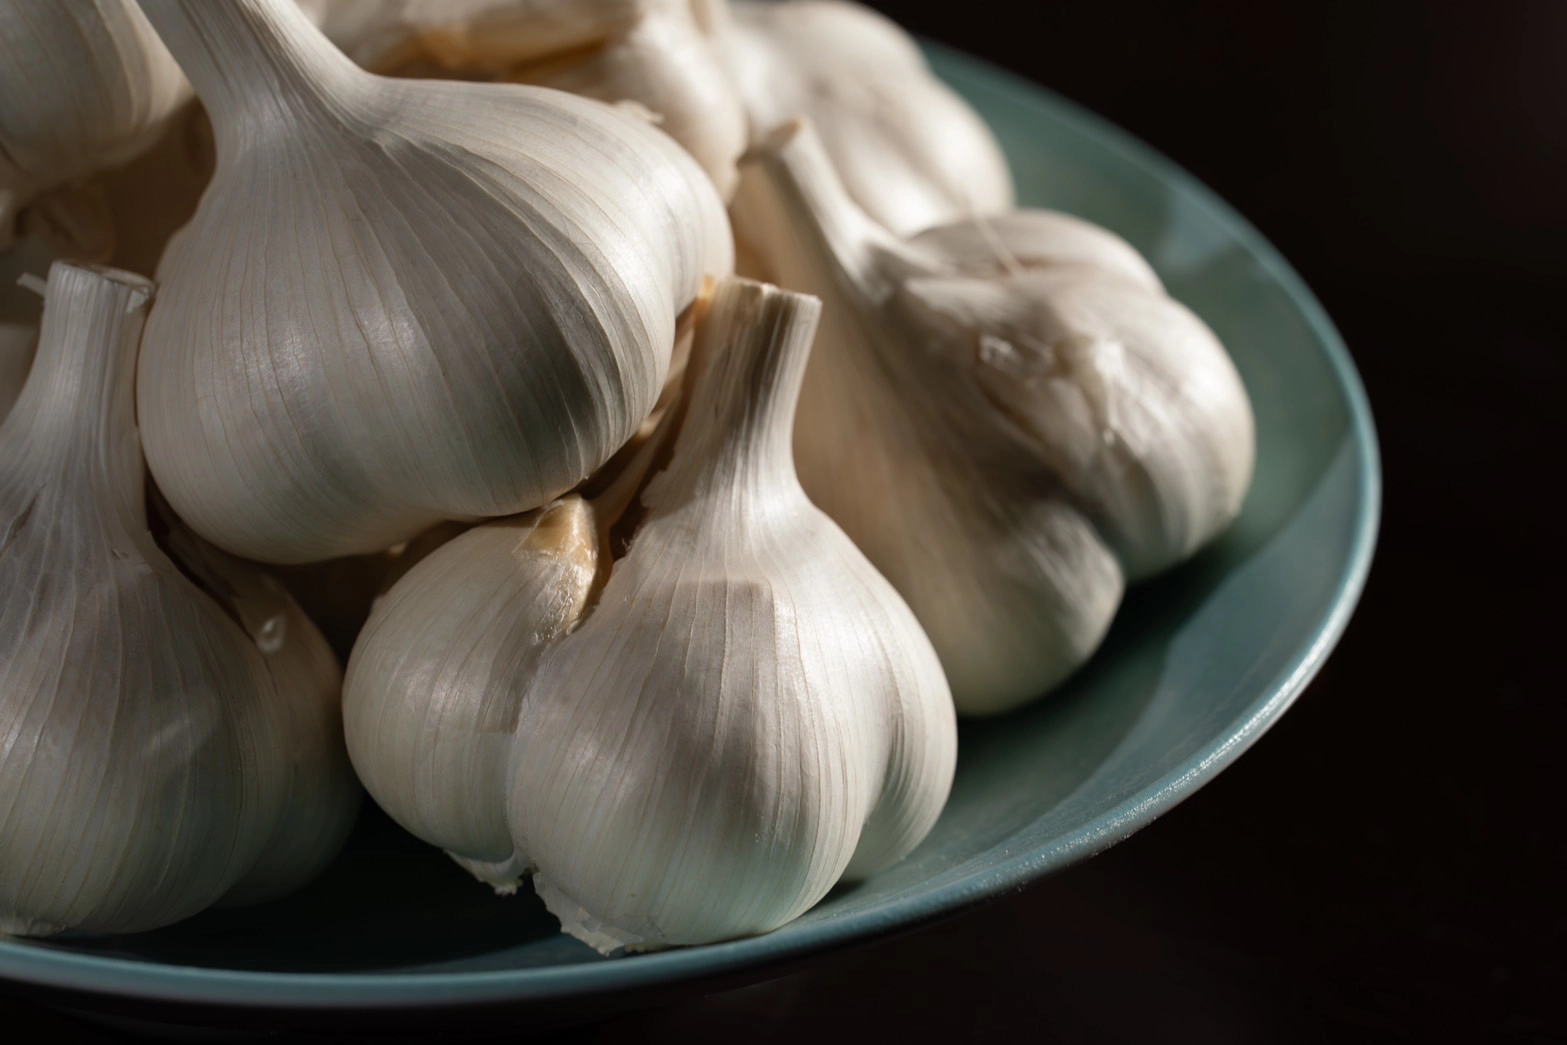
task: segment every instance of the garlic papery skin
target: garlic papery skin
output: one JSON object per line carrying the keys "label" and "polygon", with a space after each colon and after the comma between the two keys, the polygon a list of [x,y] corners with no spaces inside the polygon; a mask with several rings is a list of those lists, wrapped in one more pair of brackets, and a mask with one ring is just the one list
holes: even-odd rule
{"label": "garlic papery skin", "polygon": [[1184,559],[1223,530],[1238,512],[1255,458],[1253,422],[1245,391],[1223,347],[1200,320],[1167,296],[1148,265],[1111,233],[1062,215],[1028,211],[938,226],[904,242],[890,235],[852,203],[809,124],[795,122],[752,151],[732,208],[737,235],[781,283],[822,297],[826,316],[801,397],[795,448],[804,487],[904,595],[940,652],[960,713],[1005,711],[1054,687],[1095,650],[1116,610],[1126,580],[1145,577]]}
{"label": "garlic papery skin", "polygon": [[646,516],[585,619],[545,654],[524,695],[510,766],[509,822],[516,847],[536,869],[535,888],[566,930],[605,952],[704,943],[771,931],[814,905],[841,877],[869,875],[905,856],[928,832],[946,799],[955,765],[956,733],[950,697],[934,652],[907,606],[838,528],[808,501],[794,474],[789,438],[795,403],[820,305],[807,297],[739,280],[720,282],[693,346],[686,412],[669,466],[641,494]]}
{"label": "garlic papery skin", "polygon": [[761,139],[779,125],[800,116],[812,120],[850,196],[877,222],[905,236],[940,223],[1010,210],[1015,205],[1013,185],[1005,158],[991,131],[966,102],[933,76],[914,41],[892,21],[860,5],[832,0],[789,0],[780,3],[732,0],[730,26],[724,36],[731,71],[747,111],[753,140]]}
{"label": "garlic papery skin", "polygon": [[587,606],[601,558],[594,506],[574,494],[542,509],[475,527],[431,552],[377,600],[349,662],[343,705],[349,752],[362,782],[382,809],[411,833],[444,849],[479,878],[505,892],[515,889],[527,865],[517,854],[506,820],[507,761],[526,686],[545,650],[575,625]]}
{"label": "garlic papery skin", "polygon": [[279,844],[285,812],[328,799],[301,794],[295,759],[318,744],[300,725],[282,688],[308,673],[308,699],[318,718],[327,718],[325,670],[285,653],[288,641],[308,635],[309,623],[285,613],[287,632],[251,635],[241,626],[246,599],[227,607],[174,566],[149,533],[145,502],[146,477],[133,412],[134,355],[152,285],[142,277],[59,262],[51,267],[37,358],[20,398],[0,429],[0,934],[43,935],[70,928],[123,932],[154,928],[194,914],[232,892],[267,859],[266,847]]}
{"label": "garlic papery skin", "polygon": [[187,81],[132,0],[0,0],[0,248],[10,242],[17,213],[40,192],[126,161],[153,143],[168,117],[191,95]]}
{"label": "garlic papery skin", "polygon": [[541,506],[582,481],[638,429],[662,390],[678,315],[697,296],[705,276],[729,271],[733,247],[722,203],[707,177],[675,142],[643,121],[593,100],[522,86],[385,79],[362,71],[335,49],[289,0],[144,0],[143,7],[190,77],[214,125],[218,167],[191,223],[171,243],[159,266],[161,297],[148,322],[138,378],[138,408],[150,469],[177,513],[201,536],[244,558],[289,564],[378,551],[444,520],[508,515]]}
{"label": "garlic papery skin", "polygon": [[737,181],[735,165],[747,142],[747,119],[714,41],[699,22],[689,0],[469,0],[404,0],[370,5],[325,3],[319,24],[360,66],[390,75],[478,76],[556,88],[607,102],[629,102],[647,110],[660,128],[692,153],[726,199]]}

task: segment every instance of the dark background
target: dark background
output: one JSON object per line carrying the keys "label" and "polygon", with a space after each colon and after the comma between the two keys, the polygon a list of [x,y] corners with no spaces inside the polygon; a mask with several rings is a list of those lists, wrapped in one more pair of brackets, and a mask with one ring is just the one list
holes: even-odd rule
{"label": "dark background", "polygon": [[[875,3],[914,30],[1039,81],[1141,137],[1202,179],[1261,229],[1295,265],[1339,326],[1364,377],[1378,425],[1385,468],[1385,513],[1376,560],[1360,609],[1328,666],[1280,724],[1217,781],[1125,844],[1012,897],[914,935],[834,957],[782,979],[562,1037],[575,1043],[678,1036],[685,1041],[1016,1040],[1065,1042],[1403,1040],[1567,1041],[1567,812],[1562,775],[1550,759],[1563,740],[1563,682],[1545,669],[1561,645],[1556,586],[1561,510],[1548,508],[1564,474],[1560,436],[1567,302],[1567,2],[1306,3],[962,0],[958,3]],[[7,1042],[80,1029],[37,1010],[6,1010]]]}

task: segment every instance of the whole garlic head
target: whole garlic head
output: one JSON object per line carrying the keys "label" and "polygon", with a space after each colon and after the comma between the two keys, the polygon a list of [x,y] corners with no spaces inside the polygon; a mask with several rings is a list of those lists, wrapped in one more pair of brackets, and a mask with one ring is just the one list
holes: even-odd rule
{"label": "whole garlic head", "polygon": [[190,89],[182,73],[132,0],[0,0],[0,248],[10,241],[17,212],[42,191],[126,161],[152,144],[170,115],[189,97]]}
{"label": "whole garlic head", "polygon": [[909,235],[939,223],[1011,210],[1015,196],[1006,160],[988,127],[966,103],[932,75],[915,42],[892,21],[858,4],[834,0],[732,0],[732,25],[724,35],[731,70],[748,113],[753,141],[798,116],[812,121],[849,195],[872,218],[898,234]]}
{"label": "whole garlic head", "polygon": [[278,894],[320,871],[345,838],[359,792],[347,769],[338,720],[338,671],[313,625],[250,566],[223,558],[204,568],[200,546],[186,541],[200,585],[176,566],[149,533],[144,496],[146,480],[133,413],[134,354],[152,284],[137,275],[57,263],[51,268],[38,357],[19,401],[0,429],[0,738],[0,934],[43,935],[70,928],[129,932],[166,925],[225,899],[241,902]]}
{"label": "whole garlic head", "polygon": [[362,71],[335,49],[289,0],[143,0],[144,8],[186,70],[214,122],[218,167],[192,221],[171,243],[160,264],[161,297],[148,322],[137,383],[149,467],[177,512],[203,537],[241,556],[271,562],[303,562],[384,549],[444,519],[506,515],[541,505],[583,480],[637,430],[663,388],[678,316],[695,298],[706,276],[730,269],[733,249],[722,204],[703,172],[666,135],[609,105],[522,86],[383,79]]}
{"label": "whole garlic head", "polygon": [[690,0],[431,0],[357,3],[352,0],[327,0],[319,18],[325,33],[360,65],[384,74],[482,77],[556,88],[607,102],[628,102],[645,109],[659,127],[687,149],[727,199],[737,180],[735,164],[747,141],[746,119],[715,44],[696,17]]}
{"label": "whole garlic head", "polygon": [[794,474],[790,438],[794,407],[820,305],[809,298],[742,281],[721,282],[698,329],[672,458],[640,495],[645,512],[624,556],[614,562],[608,532],[618,510],[611,492],[589,503],[573,497],[521,519],[483,524],[428,556],[378,605],[351,662],[344,701],[350,751],[372,794],[400,822],[451,851],[471,871],[504,888],[532,869],[535,887],[566,930],[605,952],[702,943],[772,930],[811,907],[842,877],[863,877],[900,860],[926,835],[945,801],[956,761],[955,719],[939,662],[908,608],[837,527],[807,500]]}
{"label": "whole garlic head", "polygon": [[809,125],[795,122],[753,151],[732,209],[738,237],[782,283],[822,297],[826,306],[823,328],[802,392],[795,447],[805,490],[844,529],[909,602],[940,653],[960,712],[1002,711],[1049,690],[1091,654],[1109,625],[1127,579],[1141,579],[1184,559],[1230,524],[1249,484],[1254,456],[1253,422],[1245,391],[1226,353],[1202,321],[1165,294],[1157,278],[1131,247],[1102,229],[1056,213],[1027,211],[939,226],[903,242],[889,235],[852,203]]}

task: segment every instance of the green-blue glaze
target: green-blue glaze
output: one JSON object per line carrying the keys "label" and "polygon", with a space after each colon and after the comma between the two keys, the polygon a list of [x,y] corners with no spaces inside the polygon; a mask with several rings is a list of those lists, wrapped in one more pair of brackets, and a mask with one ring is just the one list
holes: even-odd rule
{"label": "green-blue glaze", "polygon": [[1184,568],[1132,592],[1102,652],[1064,691],[1004,719],[964,725],[955,791],[936,829],[911,859],[866,884],[836,892],[805,917],[764,938],[608,961],[560,934],[534,897],[496,898],[436,853],[369,814],[349,850],[322,881],[293,899],[249,911],[208,913],[180,926],[131,938],[72,934],[45,942],[0,941],[0,978],[130,999],[163,999],[252,1008],[351,1009],[502,1003],[526,1007],[574,999],[601,1012],[629,994],[718,976],[757,975],[768,966],[929,920],[1011,890],[1121,840],[1213,777],[1282,714],[1323,661],[1343,629],[1367,573],[1379,513],[1379,470],[1371,417],[1351,361],[1327,317],[1298,277],[1253,228],[1187,174],[1113,127],[1024,81],[934,46],[934,67],[977,106],[1003,141],[1025,204],[1059,208],[1108,226],[1145,252],[1174,294],[1207,320],[1229,349],[1252,396],[1259,427],[1257,478],[1238,523],[1224,540]]}

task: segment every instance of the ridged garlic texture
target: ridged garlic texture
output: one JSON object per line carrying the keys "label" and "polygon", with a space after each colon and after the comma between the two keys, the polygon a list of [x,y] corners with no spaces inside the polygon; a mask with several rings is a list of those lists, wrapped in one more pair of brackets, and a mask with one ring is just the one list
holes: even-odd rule
{"label": "ridged garlic texture", "polygon": [[10,242],[17,213],[42,191],[126,161],[153,143],[166,121],[190,95],[189,84],[132,0],[0,0],[0,248]]}
{"label": "ridged garlic texture", "polygon": [[626,102],[645,109],[661,128],[689,151],[727,199],[737,181],[736,162],[747,141],[746,118],[715,43],[698,20],[689,0],[320,0],[316,19],[330,38],[363,67],[389,75],[482,78],[551,87],[608,102]]}
{"label": "ridged garlic texture", "polygon": [[[956,757],[956,721],[938,659],[907,606],[839,529],[807,500],[794,473],[789,428],[820,305],[807,297],[736,279],[720,283],[698,328],[668,465],[639,491],[640,507],[623,518],[611,492],[586,502],[574,495],[528,517],[482,524],[423,559],[378,605],[353,655],[344,696],[350,752],[373,797],[399,821],[502,889],[530,870],[536,890],[567,931],[605,952],[705,943],[773,930],[813,906],[839,879],[870,875],[904,857],[928,833],[947,797]],[[609,536],[616,518],[638,519],[623,554]]]}
{"label": "ridged garlic texture", "polygon": [[189,76],[213,123],[218,166],[192,221],[173,240],[159,265],[160,297],[148,320],[138,379],[138,409],[150,469],[175,510],[199,535],[238,555],[267,562],[296,563],[382,550],[444,519],[500,516],[539,507],[583,481],[638,429],[663,388],[678,316],[697,296],[705,277],[729,271],[733,246],[722,202],[701,170],[666,134],[615,107],[554,91],[523,86],[387,79],[362,71],[332,45],[289,0],[143,0],[143,8]]}
{"label": "ridged garlic texture", "polygon": [[875,220],[899,234],[909,235],[939,223],[1012,209],[1015,194],[1005,157],[990,130],[968,104],[932,74],[914,40],[890,20],[858,4],[832,0],[732,0],[729,29],[722,34],[732,74],[746,108],[753,140],[763,138],[778,126],[799,116],[812,120],[850,196]]}
{"label": "ridged garlic texture", "polygon": [[1106,230],[1060,214],[1029,210],[938,226],[905,241],[888,234],[851,201],[808,122],[786,125],[750,154],[732,210],[737,236],[782,284],[823,298],[826,314],[801,397],[794,447],[802,481],[812,500],[836,520],[908,601],[939,651],[960,713],[1000,712],[1046,692],[1081,664],[1099,644],[1119,604],[1124,585],[1180,562],[1225,529],[1239,510],[1255,460],[1253,420],[1244,387],[1220,343],[1201,320],[1170,297],[1137,251]]}
{"label": "ridged garlic texture", "polygon": [[174,528],[169,541],[184,570],[157,544],[149,528],[132,390],[137,341],[152,285],[140,276],[61,263],[51,267],[38,357],[20,398],[0,429],[0,934],[45,935],[71,928],[124,932],[165,926],[219,902],[248,902],[278,895],[320,872],[345,839],[360,797],[342,743],[338,667],[314,627],[270,579]]}

